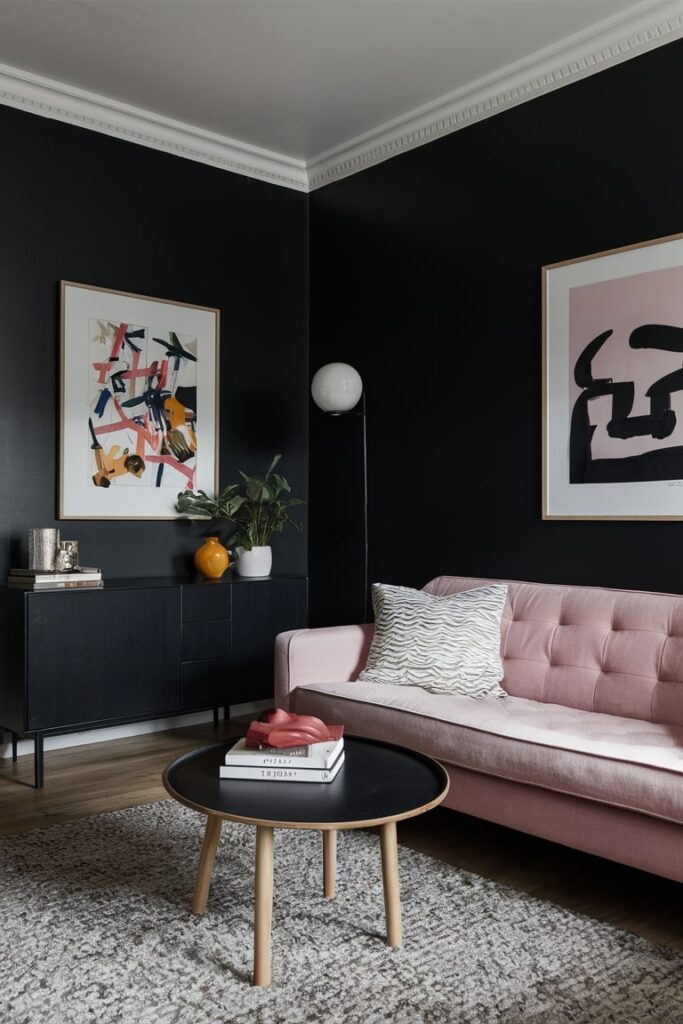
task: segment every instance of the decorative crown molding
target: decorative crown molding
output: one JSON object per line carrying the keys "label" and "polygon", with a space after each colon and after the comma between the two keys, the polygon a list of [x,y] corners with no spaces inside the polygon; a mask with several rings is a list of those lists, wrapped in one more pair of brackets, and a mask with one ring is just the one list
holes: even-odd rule
{"label": "decorative crown molding", "polygon": [[0,63],[0,103],[46,117],[58,120],[253,178],[306,192],[308,188],[305,161],[273,152],[127,104]]}
{"label": "decorative crown molding", "polygon": [[683,1],[654,2],[647,0],[626,12],[601,22],[556,44],[466,86],[329,150],[306,162],[309,192],[313,190],[458,130],[521,103],[610,67],[682,36],[683,32]]}
{"label": "decorative crown molding", "polygon": [[683,0],[644,0],[621,14],[603,21],[556,44],[358,136],[307,161],[280,154],[93,93],[0,63],[0,103],[277,185],[308,192],[441,137],[521,103],[605,69],[683,36]]}

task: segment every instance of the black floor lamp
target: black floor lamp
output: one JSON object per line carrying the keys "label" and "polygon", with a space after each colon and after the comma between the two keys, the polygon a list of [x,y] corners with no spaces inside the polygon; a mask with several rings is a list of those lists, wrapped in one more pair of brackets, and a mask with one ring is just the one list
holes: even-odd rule
{"label": "black floor lamp", "polygon": [[363,476],[364,570],[363,577],[364,587],[362,604],[365,620],[369,620],[368,512],[367,455],[366,400],[361,376],[355,368],[345,363],[335,362],[324,365],[314,374],[311,384],[311,394],[314,402],[320,410],[331,416],[356,415],[362,417]]}

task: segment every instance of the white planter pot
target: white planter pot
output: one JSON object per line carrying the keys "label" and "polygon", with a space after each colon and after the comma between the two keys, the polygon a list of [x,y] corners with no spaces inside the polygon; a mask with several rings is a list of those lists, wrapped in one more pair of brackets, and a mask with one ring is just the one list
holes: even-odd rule
{"label": "white planter pot", "polygon": [[272,564],[272,551],[271,546],[256,546],[248,551],[240,547],[236,548],[238,559],[236,565],[236,570],[237,574],[243,577],[265,577],[270,575]]}

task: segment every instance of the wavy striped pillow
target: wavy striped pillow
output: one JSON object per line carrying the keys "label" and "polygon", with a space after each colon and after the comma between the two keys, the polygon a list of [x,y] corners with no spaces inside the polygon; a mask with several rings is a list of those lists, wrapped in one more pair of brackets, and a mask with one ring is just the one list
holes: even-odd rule
{"label": "wavy striped pillow", "polygon": [[363,681],[419,686],[433,693],[456,693],[476,698],[507,696],[499,684],[504,675],[500,653],[502,615],[507,595],[507,585],[495,584],[445,596],[438,596],[400,586],[373,584],[372,597],[375,614],[375,631],[366,666],[358,678]]}

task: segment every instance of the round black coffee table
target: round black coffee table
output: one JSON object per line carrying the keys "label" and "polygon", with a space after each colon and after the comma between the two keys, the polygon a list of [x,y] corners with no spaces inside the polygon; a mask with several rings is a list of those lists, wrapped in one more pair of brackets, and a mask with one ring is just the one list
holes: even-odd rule
{"label": "round black coffee table", "polygon": [[219,767],[232,743],[201,748],[170,763],[162,779],[169,794],[185,805],[208,816],[192,907],[196,914],[204,913],[223,819],[256,825],[254,985],[268,986],[271,979],[271,932],[273,877],[273,828],[294,828],[318,830],[323,832],[324,895],[328,898],[335,897],[336,833],[340,830],[379,826],[380,832],[388,945],[401,946],[401,919],[398,872],[396,822],[420,814],[442,803],[450,786],[445,769],[433,759],[403,747],[357,738],[345,737],[345,763],[332,783],[307,783],[228,780],[219,778]]}

